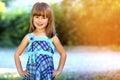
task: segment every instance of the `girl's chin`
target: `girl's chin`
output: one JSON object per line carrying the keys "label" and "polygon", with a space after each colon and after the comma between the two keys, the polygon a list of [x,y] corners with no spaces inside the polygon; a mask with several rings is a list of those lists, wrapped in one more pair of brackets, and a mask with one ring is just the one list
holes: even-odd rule
{"label": "girl's chin", "polygon": [[38,26],[35,28],[39,28],[40,29],[45,27],[43,26]]}

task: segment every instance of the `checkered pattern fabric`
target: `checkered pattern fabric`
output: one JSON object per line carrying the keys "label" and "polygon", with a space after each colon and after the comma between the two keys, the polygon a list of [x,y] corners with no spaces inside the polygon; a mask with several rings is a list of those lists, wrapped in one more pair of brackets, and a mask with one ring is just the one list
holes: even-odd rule
{"label": "checkered pattern fabric", "polygon": [[[30,75],[29,77],[25,77],[24,80],[53,80],[52,75],[52,71],[54,70],[53,57],[49,55],[42,53],[40,55],[41,50],[49,52],[50,54],[54,54],[54,52],[53,48],[52,48],[50,43],[49,42],[47,38],[45,40],[45,37],[42,41],[41,39],[39,40],[32,36],[29,35],[31,34],[27,35],[31,37],[29,37],[30,43],[31,44],[28,48],[28,53],[30,52],[34,53],[33,52],[35,52],[34,54],[35,58],[35,63],[33,63],[29,62],[33,60],[30,60],[33,58],[29,57],[28,60],[26,68],[26,72],[27,70],[30,74]],[[37,51],[39,54],[36,54]]]}
{"label": "checkered pattern fabric", "polygon": [[53,79],[52,76],[52,72],[54,69],[53,58],[47,55],[40,54],[39,56],[36,56],[36,63],[30,64],[29,65],[29,61],[26,68],[26,72],[27,70],[31,75],[30,76],[25,78],[25,80],[52,80]]}
{"label": "checkered pattern fabric", "polygon": [[40,51],[42,48],[45,52],[46,51],[53,53],[54,53],[53,49],[50,47],[50,43],[46,41],[34,41],[31,46],[32,47],[28,50],[29,52]]}

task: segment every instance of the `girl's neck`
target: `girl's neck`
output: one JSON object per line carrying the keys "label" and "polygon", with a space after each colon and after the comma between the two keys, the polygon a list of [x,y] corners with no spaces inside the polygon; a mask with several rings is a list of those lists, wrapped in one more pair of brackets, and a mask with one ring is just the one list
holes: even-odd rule
{"label": "girl's neck", "polygon": [[37,36],[40,35],[46,35],[45,30],[46,29],[39,30],[37,29],[32,33]]}
{"label": "girl's neck", "polygon": [[38,33],[42,33],[45,32],[45,29],[40,30],[36,29],[34,32]]}

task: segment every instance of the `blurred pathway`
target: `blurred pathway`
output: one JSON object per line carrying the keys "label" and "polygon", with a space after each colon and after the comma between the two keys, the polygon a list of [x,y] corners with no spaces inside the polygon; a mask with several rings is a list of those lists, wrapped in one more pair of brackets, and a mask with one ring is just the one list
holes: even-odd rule
{"label": "blurred pathway", "polygon": [[[102,50],[98,50],[94,48],[93,50],[93,48],[89,48],[85,49],[85,47],[77,47],[75,48],[74,48],[67,50],[67,58],[65,66],[63,71],[66,72],[78,72],[82,73],[91,72],[99,72],[106,71],[119,70],[120,68],[120,52],[114,52],[107,50],[106,50],[103,48]],[[9,72],[16,72],[14,61],[14,55],[15,49],[0,49],[0,73]],[[24,65],[21,65],[25,68],[27,60],[27,55],[25,51],[24,53],[21,57],[21,63]],[[55,53],[54,56],[55,67],[56,69],[59,61],[59,57],[58,53]]]}

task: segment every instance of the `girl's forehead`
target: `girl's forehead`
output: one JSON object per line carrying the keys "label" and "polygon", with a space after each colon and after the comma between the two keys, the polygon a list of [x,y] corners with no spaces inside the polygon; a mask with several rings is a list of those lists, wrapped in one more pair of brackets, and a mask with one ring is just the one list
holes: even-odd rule
{"label": "girl's forehead", "polygon": [[37,10],[33,12],[33,16],[37,16],[48,17],[49,15],[47,11],[43,10]]}

